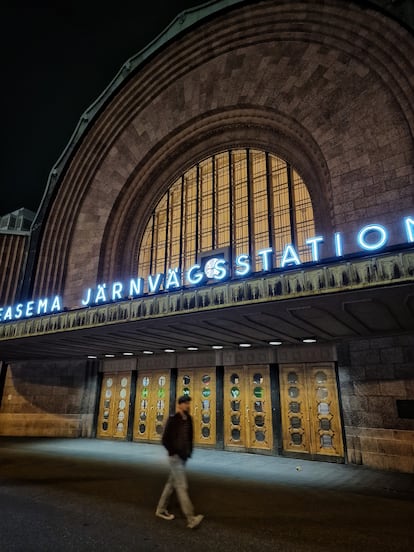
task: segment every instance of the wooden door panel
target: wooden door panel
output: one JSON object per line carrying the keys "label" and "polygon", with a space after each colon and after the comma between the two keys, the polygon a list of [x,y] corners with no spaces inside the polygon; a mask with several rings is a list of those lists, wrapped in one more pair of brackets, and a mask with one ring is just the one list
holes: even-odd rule
{"label": "wooden door panel", "polygon": [[287,365],[281,367],[280,374],[281,403],[282,419],[283,445],[283,449],[287,451],[309,453],[310,449],[309,434],[310,436],[307,395],[305,375],[305,371],[303,365]]}
{"label": "wooden door panel", "polygon": [[129,409],[131,373],[105,373],[102,382],[97,436],[100,438],[108,438],[125,439],[127,435]]}
{"label": "wooden door panel", "polygon": [[161,440],[164,427],[169,414],[170,378],[170,372],[166,370],[141,371],[138,373],[135,404],[133,440],[141,440],[159,442]]}
{"label": "wooden door panel", "polygon": [[271,450],[273,446],[273,437],[272,416],[269,365],[255,365],[253,366],[241,366],[225,367],[224,376],[224,411],[225,447],[243,450]]}
{"label": "wooden door panel", "polygon": [[273,446],[272,414],[270,392],[270,380],[269,367],[265,365],[248,366],[248,386],[249,396],[248,417],[249,437],[248,448],[271,450]]}
{"label": "wooden door panel", "polygon": [[316,366],[312,366],[308,372],[307,382],[310,408],[310,416],[313,439],[313,451],[318,454],[337,456],[343,456],[344,452],[342,434],[342,428],[340,416],[339,405],[335,373],[332,367],[328,365],[322,364]]}
{"label": "wooden door panel", "polygon": [[334,456],[342,457],[344,453],[338,395],[334,367],[332,363],[322,363],[317,365],[301,364],[281,365],[280,372],[281,404],[282,418],[283,450],[290,452],[301,452],[311,454]]}
{"label": "wooden door panel", "polygon": [[176,392],[177,398],[181,395],[186,394],[190,395],[192,399],[191,406],[191,413],[193,418],[194,430],[194,444],[210,446],[216,444],[216,371],[215,367],[206,367],[197,369],[181,369],[178,371]]}
{"label": "wooden door panel", "polygon": [[226,447],[246,449],[247,445],[246,439],[248,422],[246,396],[246,379],[244,366],[235,366],[233,367],[225,367],[224,374],[224,413],[225,443]]}

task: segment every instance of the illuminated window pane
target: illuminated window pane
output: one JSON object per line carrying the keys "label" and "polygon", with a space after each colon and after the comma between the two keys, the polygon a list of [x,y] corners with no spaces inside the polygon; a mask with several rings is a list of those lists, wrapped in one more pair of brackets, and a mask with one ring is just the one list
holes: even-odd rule
{"label": "illuminated window pane", "polygon": [[144,277],[149,274],[163,273],[168,268],[180,268],[182,275],[206,253],[211,253],[216,249],[227,250],[231,265],[239,254],[252,254],[252,270],[261,270],[262,263],[256,252],[271,247],[274,251],[273,266],[279,268],[284,248],[289,244],[294,245],[302,262],[311,261],[311,251],[305,240],[315,235],[313,210],[310,196],[306,186],[297,172],[283,160],[273,155],[259,150],[238,149],[219,153],[200,162],[185,173],[174,183],[158,203],[149,219],[141,241],[137,275]]}

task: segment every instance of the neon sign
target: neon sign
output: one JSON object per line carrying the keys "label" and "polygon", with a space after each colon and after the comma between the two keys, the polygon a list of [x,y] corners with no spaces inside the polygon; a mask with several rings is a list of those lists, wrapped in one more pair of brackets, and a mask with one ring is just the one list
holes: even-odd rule
{"label": "neon sign", "polygon": [[[218,256],[208,259],[204,265],[194,264],[184,274],[177,268],[169,268],[165,274],[160,273],[148,275],[146,279],[140,277],[130,279],[127,283],[119,281],[108,284],[98,284],[96,288],[88,288],[81,299],[81,303],[83,307],[139,297],[146,293],[155,294],[161,291],[168,292],[183,288],[222,281],[231,277],[248,277],[252,270],[252,263],[249,254],[241,254],[236,257],[233,269],[228,265],[225,259]],[[42,315],[51,314],[62,311],[62,301],[59,295],[55,297],[29,301],[0,309],[0,322],[5,322]],[[261,272],[269,272],[279,268],[298,267],[303,264],[295,247],[291,244],[286,244],[281,254],[279,267],[273,265],[273,260],[276,252],[271,248],[262,249],[256,252],[257,258]],[[378,224],[369,224],[358,230],[356,238],[356,245],[363,251],[371,252],[378,251],[387,246],[389,239],[389,233],[385,226]],[[325,240],[323,236],[314,236],[304,241],[309,248],[312,262],[316,263],[320,261],[322,249]],[[406,216],[403,220],[403,226],[406,238],[406,243],[414,243],[414,218]],[[335,257],[339,258],[344,255],[343,238],[341,233],[336,232],[333,237]]]}

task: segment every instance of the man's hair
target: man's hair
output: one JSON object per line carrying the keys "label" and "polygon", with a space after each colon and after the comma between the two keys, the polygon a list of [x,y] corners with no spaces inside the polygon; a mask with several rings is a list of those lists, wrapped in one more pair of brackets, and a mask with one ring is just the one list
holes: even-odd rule
{"label": "man's hair", "polygon": [[188,395],[183,395],[178,398],[178,404],[187,403],[191,402],[191,397]]}

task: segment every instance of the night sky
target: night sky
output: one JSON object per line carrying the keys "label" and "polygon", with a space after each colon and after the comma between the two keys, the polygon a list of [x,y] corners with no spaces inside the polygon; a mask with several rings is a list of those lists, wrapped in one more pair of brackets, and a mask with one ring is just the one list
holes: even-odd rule
{"label": "night sky", "polygon": [[2,5],[0,9],[2,30],[0,34],[2,127],[1,159],[0,216],[22,207],[37,211],[46,186],[49,173],[70,139],[83,112],[94,102],[115,76],[125,61],[145,47],[183,10],[202,4],[203,0],[152,0],[148,2],[121,0],[113,3],[103,2],[98,11],[98,3],[85,1],[50,4],[27,1],[12,6]]}

